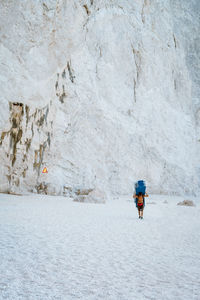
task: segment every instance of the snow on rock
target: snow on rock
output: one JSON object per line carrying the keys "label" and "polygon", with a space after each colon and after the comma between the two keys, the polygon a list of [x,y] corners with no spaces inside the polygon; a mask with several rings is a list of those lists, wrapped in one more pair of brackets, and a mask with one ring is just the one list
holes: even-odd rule
{"label": "snow on rock", "polygon": [[[20,193],[35,192],[47,194],[73,196],[78,189],[88,189],[102,191],[106,193],[125,194],[132,192],[134,180],[145,179],[152,192],[163,193],[193,194],[199,190],[198,176],[199,172],[199,135],[200,131],[199,100],[199,34],[198,1],[172,1],[168,0],[142,1],[121,0],[109,1],[83,0],[75,1],[22,1],[18,4],[14,0],[0,2],[0,81],[1,91],[0,102],[1,106],[0,117],[0,191]],[[48,168],[48,173],[42,174],[43,167]]]}
{"label": "snow on rock", "polygon": [[76,196],[74,200],[74,201],[78,202],[82,202],[99,203],[105,203],[106,197],[106,193],[97,189],[87,189],[81,190],[79,189],[75,192]]}
{"label": "snow on rock", "polygon": [[177,205],[190,206],[195,206],[192,200],[184,200],[184,201],[177,203]]}

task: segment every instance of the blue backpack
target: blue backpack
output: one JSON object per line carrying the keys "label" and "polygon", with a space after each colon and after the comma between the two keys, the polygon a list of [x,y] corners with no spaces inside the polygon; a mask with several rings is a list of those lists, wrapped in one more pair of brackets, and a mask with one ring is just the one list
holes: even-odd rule
{"label": "blue backpack", "polygon": [[[136,182],[135,185],[135,194],[137,195],[141,192],[144,196],[146,192],[146,185],[144,181],[142,180],[140,180]],[[136,198],[135,198],[136,208],[137,206],[138,199]],[[145,206],[145,198],[143,198],[143,206]]]}
{"label": "blue backpack", "polygon": [[144,196],[146,192],[146,185],[144,181],[142,180],[140,180],[136,182],[135,185],[135,194],[137,195],[141,192]]}

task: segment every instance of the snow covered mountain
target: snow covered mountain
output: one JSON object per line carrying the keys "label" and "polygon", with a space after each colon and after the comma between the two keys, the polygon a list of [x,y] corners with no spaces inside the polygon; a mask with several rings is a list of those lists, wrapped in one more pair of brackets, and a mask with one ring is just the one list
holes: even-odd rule
{"label": "snow covered mountain", "polygon": [[[34,192],[61,195],[69,195],[75,193],[80,197],[90,196],[99,199],[104,197],[104,193],[128,194],[132,192],[134,180],[145,179],[150,191],[156,193],[192,194],[199,191],[200,159],[199,151],[200,131],[200,76],[198,71],[200,64],[199,38],[200,20],[199,16],[200,4],[198,0],[185,1],[171,0],[108,0],[71,0],[17,1],[12,0],[0,2],[0,106],[0,192],[12,192],[19,193]],[[49,173],[41,173],[45,166]]]}

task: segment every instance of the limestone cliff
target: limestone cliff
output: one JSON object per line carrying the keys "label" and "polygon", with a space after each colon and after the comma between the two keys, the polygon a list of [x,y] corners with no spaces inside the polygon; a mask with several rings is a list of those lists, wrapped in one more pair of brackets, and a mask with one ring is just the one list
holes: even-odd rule
{"label": "limestone cliff", "polygon": [[[200,76],[198,71],[200,66],[199,37],[200,21],[199,17],[200,5],[198,0],[187,1],[169,0],[108,0],[71,0],[17,1],[12,0],[0,2],[0,154],[0,192],[28,193],[32,192],[67,195],[75,194],[86,196],[96,190],[114,194],[127,194],[132,192],[134,180],[146,179],[150,192],[189,194],[199,191],[199,180],[200,104]],[[47,167],[48,173],[42,174],[43,167]]]}

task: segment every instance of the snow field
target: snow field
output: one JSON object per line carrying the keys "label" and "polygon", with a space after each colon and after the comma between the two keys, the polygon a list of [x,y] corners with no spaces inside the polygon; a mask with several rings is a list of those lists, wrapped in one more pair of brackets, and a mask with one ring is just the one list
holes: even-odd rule
{"label": "snow field", "polygon": [[[65,300],[78,299],[91,300],[95,299],[122,300],[174,300],[200,300],[200,251],[200,233],[199,204],[194,207],[184,207],[175,205],[184,198],[150,195],[145,208],[143,221],[138,219],[136,207],[131,197],[112,200],[104,204],[77,203],[65,198],[36,195],[26,196],[17,196],[0,194],[0,299],[19,300]],[[164,203],[165,199],[169,203]]]}

